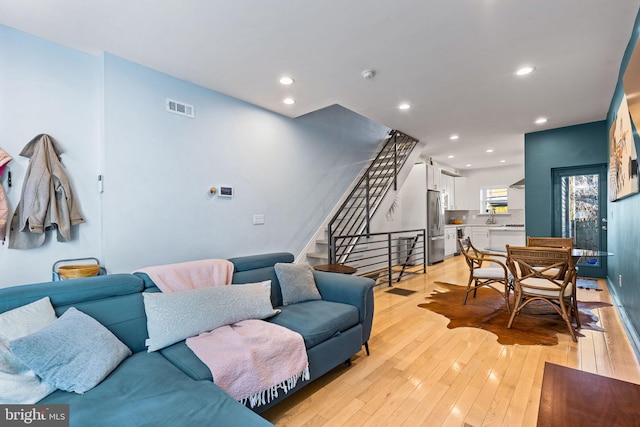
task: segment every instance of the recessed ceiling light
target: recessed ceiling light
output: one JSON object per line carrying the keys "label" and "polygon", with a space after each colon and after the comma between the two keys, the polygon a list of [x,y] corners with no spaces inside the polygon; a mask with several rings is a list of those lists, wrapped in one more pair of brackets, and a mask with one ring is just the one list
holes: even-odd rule
{"label": "recessed ceiling light", "polygon": [[494,149],[487,149],[486,151],[487,153],[491,153],[494,152]]}
{"label": "recessed ceiling light", "polygon": [[466,164],[466,167],[470,167],[473,165],[469,163],[470,164]]}
{"label": "recessed ceiling light", "polygon": [[369,80],[374,78],[376,73],[374,70],[368,69],[363,71],[362,71],[361,75],[365,80]]}
{"label": "recessed ceiling light", "polygon": [[531,73],[535,70],[535,67],[531,66],[523,66],[517,70],[515,74],[518,76],[525,76]]}
{"label": "recessed ceiling light", "polygon": [[459,135],[455,134],[451,135],[449,139],[452,140],[457,140],[459,139]]}
{"label": "recessed ceiling light", "polygon": [[543,124],[547,122],[549,120],[545,117],[541,117],[535,120],[536,125],[537,124]]}
{"label": "recessed ceiling light", "polygon": [[500,160],[500,163],[504,163],[507,161],[503,159],[504,160]]}
{"label": "recessed ceiling light", "polygon": [[403,103],[398,106],[398,108],[401,110],[406,110],[411,108],[411,105],[407,103]]}
{"label": "recessed ceiling light", "polygon": [[450,159],[454,158],[454,155],[448,155],[449,160]]}
{"label": "recessed ceiling light", "polygon": [[290,98],[286,98],[283,100],[283,104],[284,103],[288,105],[296,104],[295,103],[296,101],[294,99]]}
{"label": "recessed ceiling light", "polygon": [[295,80],[292,78],[288,76],[284,76],[280,78],[279,82],[283,85],[289,85],[293,84]]}

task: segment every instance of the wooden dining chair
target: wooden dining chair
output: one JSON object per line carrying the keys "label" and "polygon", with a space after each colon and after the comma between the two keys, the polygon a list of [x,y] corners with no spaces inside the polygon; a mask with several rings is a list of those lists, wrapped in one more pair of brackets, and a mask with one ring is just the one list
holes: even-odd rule
{"label": "wooden dining chair", "polygon": [[[573,248],[573,238],[553,237],[533,237],[527,236],[527,246],[540,247]],[[577,312],[577,268],[574,257],[571,258],[572,263],[572,267],[569,271],[572,275],[572,284],[573,288],[572,301],[572,305],[575,312]],[[577,327],[581,328],[579,317],[577,315],[576,320]],[[553,275],[555,272],[552,270],[547,270],[548,273]]]}
{"label": "wooden dining chair", "polygon": [[507,264],[514,277],[515,298],[513,310],[507,328],[511,328],[517,315],[532,301],[543,301],[551,306],[564,320],[570,332],[572,339],[577,342],[575,331],[569,319],[572,314],[579,326],[577,307],[573,305],[573,299],[574,289],[572,285],[572,273],[573,265],[570,248],[507,246]]}
{"label": "wooden dining chair", "polygon": [[[466,304],[469,293],[473,291],[473,297],[475,298],[477,293],[477,289],[483,286],[489,287],[503,296],[505,300],[508,312],[511,312],[509,298],[512,288],[512,277],[506,265],[506,256],[501,254],[492,253],[479,250],[473,246],[469,237],[462,239],[456,239],[461,252],[464,256],[469,269],[469,276],[463,304]],[[495,285],[502,285],[500,288]]]}
{"label": "wooden dining chair", "polygon": [[573,246],[573,238],[551,237],[533,237],[527,236],[527,246],[543,247],[572,248]]}

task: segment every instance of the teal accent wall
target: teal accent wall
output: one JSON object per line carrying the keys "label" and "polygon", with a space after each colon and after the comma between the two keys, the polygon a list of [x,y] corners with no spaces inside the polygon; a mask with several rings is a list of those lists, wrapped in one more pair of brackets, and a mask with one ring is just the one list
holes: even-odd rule
{"label": "teal accent wall", "polygon": [[[525,136],[525,166],[526,192],[525,196],[526,230],[528,235],[537,236],[550,235],[553,226],[552,205],[552,168],[609,163],[609,130],[613,122],[624,93],[622,79],[632,53],[638,42],[640,34],[640,15],[637,16],[631,37],[622,61],[617,85],[613,94],[606,120],[527,134]],[[640,249],[640,229],[639,225],[640,195],[635,195],[613,202],[608,202],[607,209],[608,228],[607,243],[607,250],[615,254],[608,258],[607,280],[608,286],[636,353],[640,357],[640,264],[639,259]],[[640,138],[634,129],[636,151],[640,152]],[[622,286],[619,286],[619,276],[622,276]]]}
{"label": "teal accent wall", "polygon": [[[635,348],[636,354],[640,356],[640,340],[637,335],[640,330],[640,220],[640,194],[636,194],[614,202],[608,202],[608,249],[616,255],[609,258],[608,271],[609,288],[619,309],[624,324]],[[632,53],[638,42],[640,31],[640,15],[636,19],[633,32],[623,58],[618,81],[610,106],[606,121],[608,130],[615,119],[618,108],[624,94],[622,79]],[[634,131],[636,151],[640,152],[638,133]],[[619,286],[619,276],[622,276],[622,287]]]}
{"label": "teal accent wall", "polygon": [[607,129],[605,120],[584,124],[525,134],[525,222],[527,236],[551,236],[553,231],[552,192],[552,169],[577,166],[604,164],[608,163],[608,150]]}

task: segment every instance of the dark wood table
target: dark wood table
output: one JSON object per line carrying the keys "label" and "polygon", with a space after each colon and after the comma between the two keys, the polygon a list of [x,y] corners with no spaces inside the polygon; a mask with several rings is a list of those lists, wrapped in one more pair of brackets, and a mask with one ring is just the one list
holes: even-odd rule
{"label": "dark wood table", "polygon": [[544,372],[537,425],[546,427],[561,426],[638,426],[640,422],[640,385],[635,384],[545,362]]}
{"label": "dark wood table", "polygon": [[354,274],[357,270],[356,268],[344,265],[338,264],[323,264],[321,265],[317,265],[313,267],[315,270],[327,272],[346,274]]}

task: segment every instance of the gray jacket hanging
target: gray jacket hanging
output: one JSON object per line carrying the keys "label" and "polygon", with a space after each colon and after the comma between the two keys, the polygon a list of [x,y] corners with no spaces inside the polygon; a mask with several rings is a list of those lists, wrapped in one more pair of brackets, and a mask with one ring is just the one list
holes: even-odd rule
{"label": "gray jacket hanging", "polygon": [[85,221],[81,214],[79,206],[74,196],[68,179],[58,157],[62,152],[59,146],[49,135],[41,134],[33,138],[23,149],[19,155],[30,158],[30,162],[25,177],[20,201],[12,218],[9,237],[9,248],[22,249],[28,249],[41,246],[45,240],[45,230],[57,228],[57,241],[71,241],[71,226]]}

